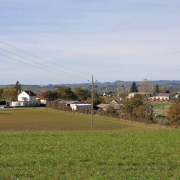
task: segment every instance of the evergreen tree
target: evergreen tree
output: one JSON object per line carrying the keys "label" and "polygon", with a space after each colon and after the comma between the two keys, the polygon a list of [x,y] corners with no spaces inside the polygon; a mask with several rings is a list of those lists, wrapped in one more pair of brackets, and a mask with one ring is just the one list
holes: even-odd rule
{"label": "evergreen tree", "polygon": [[20,81],[17,81],[14,87],[17,91],[17,92],[21,90],[21,86],[19,82]]}
{"label": "evergreen tree", "polygon": [[133,92],[138,92],[138,88],[135,82],[133,82],[131,86],[130,90],[131,94]]}
{"label": "evergreen tree", "polygon": [[155,89],[155,94],[158,94],[159,92],[159,88],[158,84],[156,84]]}

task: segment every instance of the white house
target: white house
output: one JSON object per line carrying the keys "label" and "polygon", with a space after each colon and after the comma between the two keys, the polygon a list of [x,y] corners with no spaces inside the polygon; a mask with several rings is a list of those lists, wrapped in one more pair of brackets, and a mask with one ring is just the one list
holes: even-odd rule
{"label": "white house", "polygon": [[134,93],[129,93],[127,97],[127,98],[131,98],[135,96],[135,94],[138,94],[142,96],[151,97],[151,93],[147,92],[132,92]]}
{"label": "white house", "polygon": [[37,100],[36,99],[36,94],[35,94],[31,91],[22,91],[18,96],[18,101],[13,101],[11,104],[11,106],[39,106],[40,104],[41,103]]}
{"label": "white house", "polygon": [[169,101],[170,99],[170,95],[172,94],[168,93],[159,93],[158,95],[154,97],[156,100],[160,100],[163,101],[161,100],[165,101]]}

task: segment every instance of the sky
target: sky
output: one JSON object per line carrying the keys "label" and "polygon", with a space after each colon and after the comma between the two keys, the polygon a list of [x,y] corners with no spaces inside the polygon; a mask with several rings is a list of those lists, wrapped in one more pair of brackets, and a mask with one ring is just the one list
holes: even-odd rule
{"label": "sky", "polygon": [[130,81],[140,81],[146,78],[149,80],[180,80],[180,10],[180,0],[50,0],[0,0],[0,84],[11,84],[19,80],[21,84],[55,84],[88,83],[91,79],[91,75],[99,82],[112,82],[117,80]]}

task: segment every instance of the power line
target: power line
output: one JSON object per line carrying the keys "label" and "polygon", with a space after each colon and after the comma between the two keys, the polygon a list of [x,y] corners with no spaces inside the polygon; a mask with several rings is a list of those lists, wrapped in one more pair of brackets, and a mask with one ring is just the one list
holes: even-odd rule
{"label": "power line", "polygon": [[0,43],[4,44],[15,49],[27,54],[36,58],[50,63],[64,68],[72,71],[78,72],[83,74],[90,75],[90,74],[75,70],[74,70],[70,68],[68,68],[64,66],[59,65],[45,59],[43,59],[39,57],[29,53],[25,51],[15,47],[4,42],[0,41]]}
{"label": "power line", "polygon": [[62,75],[72,78],[81,79],[86,80],[88,79],[83,78],[79,78],[71,75],[63,74],[48,70],[49,69],[45,69],[31,64],[21,61],[11,57],[7,56],[3,54],[0,54],[0,55],[11,59],[25,64],[38,68],[43,70],[48,71],[53,73]]}
{"label": "power line", "polygon": [[59,69],[52,68],[50,67],[37,62],[29,59],[16,54],[11,52],[11,51],[6,50],[2,48],[0,48],[2,50],[12,54],[19,57],[27,60],[35,63],[45,67],[48,68],[58,71],[64,73],[74,76],[81,78],[84,78],[82,77],[77,75],[71,74],[63,71],[57,70]]}

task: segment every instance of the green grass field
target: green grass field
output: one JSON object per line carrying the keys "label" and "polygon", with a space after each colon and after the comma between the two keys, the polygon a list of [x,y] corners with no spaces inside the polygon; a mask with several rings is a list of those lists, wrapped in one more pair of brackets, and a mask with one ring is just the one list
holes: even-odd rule
{"label": "green grass field", "polygon": [[[65,112],[56,110],[48,109],[36,109],[32,110],[1,110],[0,113],[0,130],[2,131],[21,130],[19,131],[26,130],[90,130],[91,128],[91,116],[89,115],[84,115]],[[97,130],[115,130],[130,129],[134,129],[157,128],[150,126],[146,126],[142,124],[128,122],[101,117],[94,116],[94,129]]]}
{"label": "green grass field", "polygon": [[0,179],[5,180],[16,179],[97,179],[135,179],[180,179],[180,130],[122,130],[120,131],[26,131],[20,132],[16,131],[12,132],[8,131],[0,131],[0,165],[1,169],[0,174]]}
{"label": "green grass field", "polygon": [[104,98],[106,103],[108,104],[113,100],[118,98],[119,99],[118,95],[117,97],[102,97]]}
{"label": "green grass field", "polygon": [[87,115],[74,114],[50,109],[33,109],[29,110],[0,110],[0,179],[5,180],[38,179],[96,179],[100,180],[109,179],[135,179],[180,179],[180,130],[166,129],[161,129],[157,127],[135,123],[127,122],[106,118],[98,117],[94,116],[94,125],[95,131],[90,131],[91,127],[91,117]]}
{"label": "green grass field", "polygon": [[154,110],[153,114],[158,114],[160,116],[167,116],[167,112],[172,103],[166,102],[154,102],[152,103],[153,107],[153,112]]}

